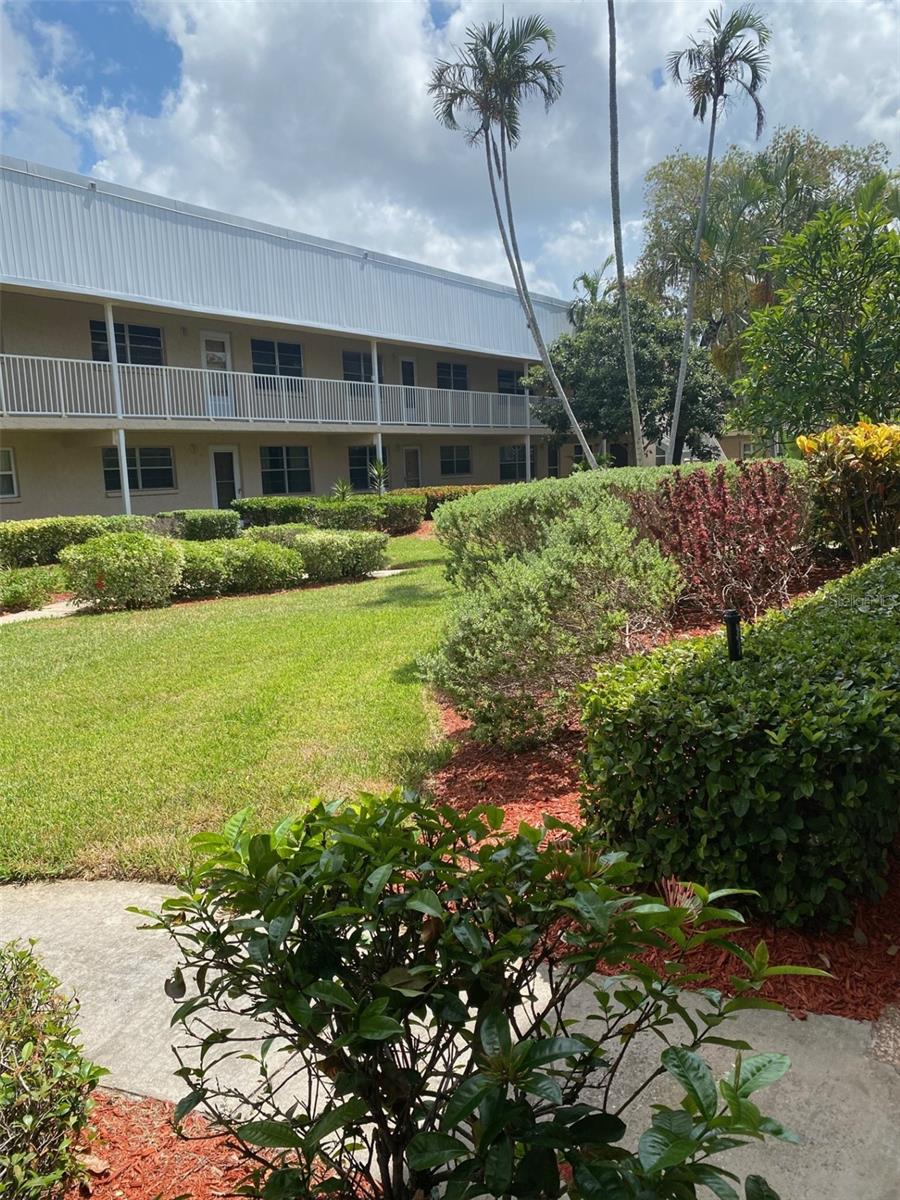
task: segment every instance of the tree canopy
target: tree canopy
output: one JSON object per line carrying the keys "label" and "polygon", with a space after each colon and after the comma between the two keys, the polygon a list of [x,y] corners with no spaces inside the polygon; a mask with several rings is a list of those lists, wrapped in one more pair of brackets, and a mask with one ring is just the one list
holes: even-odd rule
{"label": "tree canopy", "polygon": [[[572,396],[572,408],[591,439],[627,440],[631,421],[618,301],[614,295],[606,295],[582,308],[578,327],[558,338],[550,349],[558,375]],[[647,299],[632,290],[629,297],[639,403],[647,442],[658,442],[667,434],[671,419],[682,336],[681,314],[678,307]],[[710,456],[706,435],[715,436],[722,432],[724,413],[734,399],[726,382],[710,361],[709,352],[698,346],[691,351],[684,393],[682,427],[687,432],[684,442],[697,456]],[[543,368],[534,367],[528,377],[534,411],[557,435],[568,431],[565,415],[551,394]]]}
{"label": "tree canopy", "polygon": [[736,386],[743,398],[739,411],[741,424],[761,435],[786,437],[816,431],[835,423],[852,423],[862,416],[874,421],[898,419],[900,406],[900,237],[886,208],[880,202],[871,207],[835,205],[817,215],[796,234],[789,234],[768,256],[768,267],[784,281],[774,304],[754,312],[741,344],[746,373]]}

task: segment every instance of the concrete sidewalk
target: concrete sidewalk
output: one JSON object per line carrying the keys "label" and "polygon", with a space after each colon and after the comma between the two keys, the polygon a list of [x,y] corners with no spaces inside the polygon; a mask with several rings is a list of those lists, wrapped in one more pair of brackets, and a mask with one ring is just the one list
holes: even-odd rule
{"label": "concrete sidewalk", "polygon": [[[741,1175],[756,1172],[765,1176],[785,1200],[898,1200],[900,1190],[900,1070],[872,1054],[872,1026],[827,1015],[796,1022],[782,1014],[761,1011],[743,1013],[723,1033],[749,1041],[755,1049],[787,1052],[794,1066],[786,1077],[758,1097],[764,1110],[794,1130],[803,1139],[800,1148],[775,1142],[724,1154],[717,1162]],[[78,995],[82,1007],[81,1027],[87,1054],[111,1071],[104,1083],[127,1092],[175,1100],[182,1094],[181,1082],[173,1076],[172,1032],[168,1026],[173,1004],[165,997],[162,986],[176,959],[165,933],[137,930],[140,919],[125,911],[128,904],[154,910],[170,889],[146,883],[66,881],[0,886],[0,940],[34,937],[46,966]],[[658,1061],[661,1045],[654,1039],[639,1046],[626,1063],[627,1075],[640,1081]],[[664,1079],[649,1089],[631,1115],[636,1125],[648,1121],[651,1102],[672,1102],[677,1090]],[[726,1048],[711,1046],[705,1056],[714,1070],[724,1070],[734,1056]]]}

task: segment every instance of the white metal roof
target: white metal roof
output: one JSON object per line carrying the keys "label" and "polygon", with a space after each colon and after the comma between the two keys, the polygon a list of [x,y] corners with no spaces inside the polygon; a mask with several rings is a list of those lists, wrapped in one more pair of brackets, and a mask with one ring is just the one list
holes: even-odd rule
{"label": "white metal roof", "polygon": [[[0,155],[0,282],[35,288],[258,321],[281,323],[524,359],[537,357],[514,289],[378,253],[225,214],[22,160]],[[568,327],[564,301],[536,295],[535,306],[545,336],[551,339]]]}

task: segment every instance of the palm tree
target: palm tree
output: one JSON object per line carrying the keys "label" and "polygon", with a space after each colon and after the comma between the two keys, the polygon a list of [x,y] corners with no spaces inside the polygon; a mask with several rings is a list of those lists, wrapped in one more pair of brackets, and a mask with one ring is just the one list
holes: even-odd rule
{"label": "palm tree", "polygon": [[510,192],[508,153],[518,144],[521,135],[520,114],[523,101],[537,95],[547,111],[562,93],[561,68],[544,54],[556,44],[554,32],[540,16],[535,15],[510,21],[492,22],[468,28],[456,62],[438,61],[433,69],[429,90],[437,119],[448,129],[458,130],[463,113],[474,119],[465,131],[469,145],[483,144],[492,199],[503,246],[525,318],[545,370],[591,468],[598,465],[556,373],[536,317],[519,250]]}
{"label": "palm tree", "polygon": [[770,31],[761,14],[748,5],[741,5],[724,22],[722,10],[711,10],[706,19],[708,34],[705,40],[692,39],[686,49],[672,53],[668,60],[669,73],[676,82],[684,83],[693,105],[693,115],[703,122],[708,110],[710,114],[708,149],[685,306],[684,334],[666,462],[671,465],[681,444],[678,435],[682,398],[690,350],[697,269],[703,235],[710,184],[717,118],[729,98],[728,87],[740,89],[753,103],[756,113],[756,137],[761,135],[765,116],[758,94],[766,78],[769,62],[765,49],[770,37]]}
{"label": "palm tree", "polygon": [[614,0],[608,0],[609,56],[610,177],[612,218],[622,334],[634,450],[635,465],[641,465],[644,458],[643,434],[637,392],[633,345],[626,285],[622,238],[619,179],[619,153],[616,63],[616,30]]}
{"label": "palm tree", "polygon": [[[591,309],[599,303],[601,296],[601,282],[606,271],[614,261],[614,256],[609,254],[597,270],[581,272],[573,281],[572,285],[576,295],[569,305],[567,312],[568,319],[576,330],[582,329],[587,316]],[[604,297],[614,285],[607,280],[603,290]]]}

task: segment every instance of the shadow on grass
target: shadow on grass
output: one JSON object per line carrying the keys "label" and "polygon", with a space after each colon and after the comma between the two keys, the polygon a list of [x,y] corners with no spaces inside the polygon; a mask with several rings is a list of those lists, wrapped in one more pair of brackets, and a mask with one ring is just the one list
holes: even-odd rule
{"label": "shadow on grass", "polygon": [[431,794],[425,786],[426,780],[449,763],[453,750],[453,744],[447,739],[443,739],[437,745],[421,749],[400,751],[394,757],[391,763],[392,777],[397,778],[401,787],[416,792],[420,792],[427,799]]}
{"label": "shadow on grass", "polygon": [[445,593],[439,588],[426,585],[411,583],[402,583],[394,586],[380,596],[368,599],[363,603],[363,607],[373,607],[389,605],[418,604],[440,600]]}

